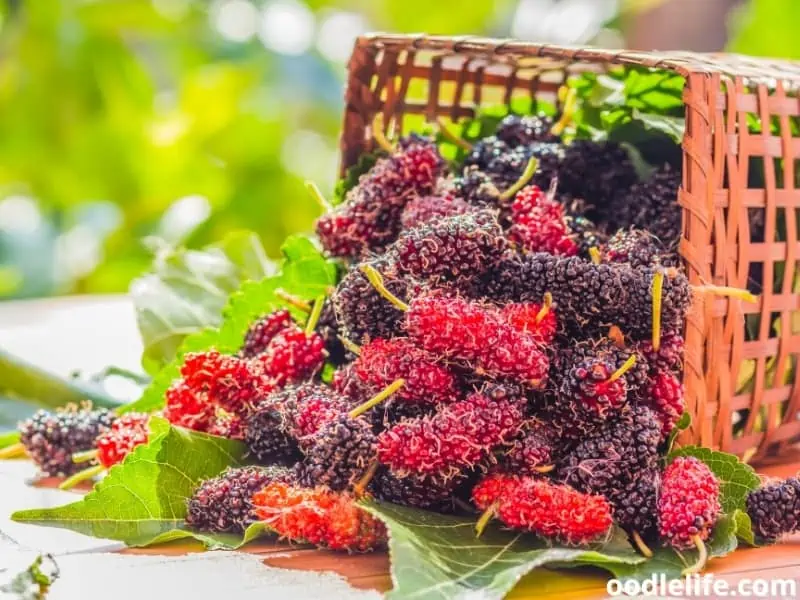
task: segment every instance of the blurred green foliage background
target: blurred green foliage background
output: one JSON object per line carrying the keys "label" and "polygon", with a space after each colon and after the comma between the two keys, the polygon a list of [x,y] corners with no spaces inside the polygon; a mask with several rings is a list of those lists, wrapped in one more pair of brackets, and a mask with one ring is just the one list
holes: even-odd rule
{"label": "blurred green foliage background", "polygon": [[[215,0],[4,0],[0,8],[0,297],[10,298],[69,293],[124,292],[132,278],[145,271],[153,258],[140,239],[154,234],[170,243],[198,247],[218,240],[231,230],[252,229],[262,237],[268,253],[274,256],[287,233],[308,229],[319,210],[303,189],[303,180],[311,178],[329,193],[334,186],[345,64],[354,36],[368,30],[496,35],[579,43],[622,44],[626,21],[619,13],[650,9],[665,0],[339,0]],[[800,44],[792,26],[800,21],[800,5],[794,0],[752,0],[737,11],[732,46],[739,52],[799,57]]]}

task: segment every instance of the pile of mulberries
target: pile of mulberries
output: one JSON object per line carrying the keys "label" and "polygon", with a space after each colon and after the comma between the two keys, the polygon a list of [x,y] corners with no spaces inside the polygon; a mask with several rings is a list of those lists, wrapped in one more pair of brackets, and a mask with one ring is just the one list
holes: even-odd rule
{"label": "pile of mulberries", "polygon": [[[249,465],[198,483],[187,508],[187,526],[218,532],[240,532],[257,520],[285,539],[338,550],[365,551],[386,545],[385,528],[356,503],[363,497],[441,513],[473,514],[480,531],[490,522],[574,547],[601,542],[618,526],[644,555],[657,545],[686,549],[705,542],[719,517],[719,482],[701,461],[679,458],[666,466],[667,441],[683,413],[683,330],[694,292],[676,257],[676,172],[664,168],[640,183],[625,148],[615,143],[580,140],[565,144],[548,116],[505,117],[493,135],[475,143],[462,165],[447,165],[433,141],[413,134],[387,151],[347,194],[344,202],[320,217],[316,229],[323,250],[341,266],[340,281],[323,298],[277,296],[286,306],[269,305],[242,335],[241,348],[231,353],[213,349],[183,355],[180,373],[166,393],[163,416],[176,426],[242,441]],[[33,418],[22,441],[47,473],[72,474],[71,454],[96,447],[101,465],[113,464],[148,437],[142,418],[79,413]],[[798,485],[792,480],[753,492],[748,505],[758,535],[767,541],[797,529]]]}

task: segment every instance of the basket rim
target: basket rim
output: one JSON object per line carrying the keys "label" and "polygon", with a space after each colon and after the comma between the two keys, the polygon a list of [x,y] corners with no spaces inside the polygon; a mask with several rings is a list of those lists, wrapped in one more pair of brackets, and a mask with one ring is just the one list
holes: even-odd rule
{"label": "basket rim", "polygon": [[397,34],[382,32],[371,32],[359,36],[354,44],[356,49],[426,51],[443,54],[472,54],[478,57],[493,56],[511,58],[535,57],[550,58],[567,62],[577,62],[606,63],[672,70],[684,76],[721,74],[733,77],[742,77],[748,80],[775,89],[779,80],[800,87],[800,61],[774,58],[756,57],[732,53],[706,53],[683,51],[639,51],[620,49],[606,49],[587,46],[573,46],[545,44],[505,38],[494,38],[478,36],[448,36],[420,34]]}

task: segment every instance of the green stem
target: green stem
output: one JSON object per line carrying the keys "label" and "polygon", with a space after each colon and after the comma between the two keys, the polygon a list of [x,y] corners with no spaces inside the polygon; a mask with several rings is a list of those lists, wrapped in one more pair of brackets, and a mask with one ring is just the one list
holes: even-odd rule
{"label": "green stem", "polygon": [[275,289],[275,296],[299,310],[308,314],[312,311],[312,305],[305,300],[289,293],[281,288]]}
{"label": "green stem", "polygon": [[749,303],[758,303],[758,297],[745,289],[738,288],[727,286],[706,285],[699,288],[715,295],[731,297],[739,299]]}
{"label": "green stem", "polygon": [[325,300],[325,296],[319,296],[315,301],[307,321],[305,329],[306,335],[311,335],[314,331],[319,321]]}
{"label": "green stem", "polygon": [[101,465],[90,467],[73,475],[61,483],[58,487],[62,490],[69,490],[81,482],[92,478],[104,472],[105,471],[105,467]]}
{"label": "green stem", "polygon": [[476,523],[475,529],[476,533],[476,537],[480,537],[488,524],[494,517],[498,506],[500,502],[495,502],[487,508]]}
{"label": "green stem", "polygon": [[89,462],[93,460],[97,457],[98,453],[99,452],[95,449],[85,451],[76,453],[72,455],[72,463],[78,463]]}
{"label": "green stem", "polygon": [[385,286],[383,276],[375,268],[368,264],[360,265],[360,270],[364,273],[368,280],[379,293],[382,296],[400,310],[406,313],[409,309],[409,306],[390,292]]}
{"label": "green stem", "polygon": [[386,138],[384,131],[384,119],[382,113],[377,113],[373,121],[372,128],[373,137],[379,146],[381,148],[390,154],[394,153],[395,149],[391,142]]}
{"label": "green stem", "polygon": [[524,171],[520,178],[509,188],[500,194],[499,198],[501,201],[510,199],[528,183],[535,173],[538,167],[538,160],[533,156],[528,162]]}
{"label": "green stem", "polygon": [[694,564],[689,566],[683,570],[682,575],[684,576],[699,573],[702,571],[706,564],[708,559],[708,553],[707,548],[703,540],[697,535],[693,535],[692,539],[699,553],[698,559]]}
{"label": "green stem", "polygon": [[356,418],[375,406],[387,399],[395,393],[405,385],[405,379],[398,379],[367,401],[353,409],[348,413],[351,418]]}
{"label": "green stem", "polygon": [[441,119],[437,119],[436,123],[443,137],[450,142],[468,152],[472,150],[473,146],[470,143],[454,134],[443,122]]}
{"label": "green stem", "polygon": [[356,344],[349,339],[343,336],[339,335],[338,338],[346,350],[359,357],[361,352],[361,347]]}
{"label": "green stem", "polygon": [[655,351],[659,351],[661,338],[661,313],[663,289],[664,273],[658,270],[654,276],[652,290],[652,346]]}
{"label": "green stem", "polygon": [[633,530],[631,537],[635,545],[642,555],[648,558],[653,558],[653,552],[647,545],[641,537],[639,533]]}
{"label": "green stem", "polygon": [[322,209],[324,213],[329,213],[333,211],[333,207],[324,196],[317,185],[311,181],[306,181],[305,185],[307,190],[310,194],[317,202]]}

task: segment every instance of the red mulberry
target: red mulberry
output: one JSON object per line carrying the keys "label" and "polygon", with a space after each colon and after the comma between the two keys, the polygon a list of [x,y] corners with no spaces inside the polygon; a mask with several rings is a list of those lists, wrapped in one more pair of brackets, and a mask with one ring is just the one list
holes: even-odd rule
{"label": "red mulberry", "polygon": [[508,323],[518,330],[531,335],[542,344],[550,344],[555,337],[557,330],[557,317],[552,305],[552,297],[546,293],[547,300],[541,305],[534,303],[516,303],[508,304],[502,307],[502,313]]}
{"label": "red mulberry", "polygon": [[186,354],[181,371],[185,384],[196,393],[206,393],[211,402],[234,414],[246,415],[251,411],[256,403],[274,389],[274,384],[264,373],[259,363],[234,356],[221,354],[214,349],[206,352]]}
{"label": "red mulberry", "polygon": [[684,339],[682,335],[675,331],[661,332],[659,350],[654,349],[653,345],[651,340],[644,340],[637,345],[637,350],[643,357],[645,362],[652,373],[665,372],[680,373],[682,369],[684,352]]}
{"label": "red mulberry", "polygon": [[398,476],[412,473],[436,475],[446,479],[457,475],[461,470],[469,468],[484,460],[491,459],[493,450],[511,443],[518,433],[523,421],[522,411],[517,404],[511,401],[494,401],[484,395],[476,393],[461,401],[443,406],[438,412],[430,416],[404,420],[378,435],[378,458]]}
{"label": "red mulberry", "polygon": [[[658,503],[659,533],[676,549],[701,548],[704,541],[708,539],[721,511],[720,498],[720,484],[716,477],[703,462],[693,457],[677,457],[664,471],[660,498]],[[695,572],[703,565],[696,565],[689,572]]]}
{"label": "red mulberry", "polygon": [[275,481],[267,485],[252,497],[257,517],[277,534],[292,541],[306,542],[325,548],[355,552],[364,552],[383,547],[387,541],[387,535],[383,524],[357,506],[353,497],[347,494],[333,492],[325,488],[312,489],[296,487],[286,483]]}
{"label": "red mulberry", "polygon": [[120,462],[137,446],[146,443],[148,439],[148,414],[134,413],[128,413],[114,421],[110,429],[99,436],[96,441],[96,445],[98,452],[97,457],[101,465],[107,469]]}
{"label": "red mulberry", "polygon": [[322,367],[326,357],[325,342],[319,334],[313,332],[308,333],[296,327],[291,327],[280,332],[272,339],[267,348],[257,359],[263,366],[265,373],[280,385],[288,383],[298,383],[309,378]]}
{"label": "red mulberry", "polygon": [[601,540],[609,534],[613,523],[611,508],[606,499],[601,496],[583,494],[568,486],[555,484],[545,480],[533,478],[521,478],[515,483],[511,483],[501,491],[496,508],[496,515],[505,525],[513,529],[529,531],[545,539],[569,545],[582,546]]}
{"label": "red mulberry", "polygon": [[245,358],[252,358],[265,351],[268,345],[275,335],[294,324],[290,314],[287,310],[281,309],[264,316],[251,325],[245,336],[244,342],[239,354]]}
{"label": "red mulberry", "polygon": [[517,194],[511,206],[511,213],[512,225],[509,231],[510,238],[528,251],[537,252],[545,252],[555,255],[572,256],[578,253],[579,247],[567,225],[563,206],[553,199],[549,198],[541,189],[534,185],[526,187]]}
{"label": "red mulberry", "polygon": [[182,380],[177,380],[165,393],[166,401],[163,416],[172,424],[197,431],[208,432],[215,419],[217,408],[210,400],[206,392],[199,392],[190,387]]}
{"label": "red mulberry", "polygon": [[773,543],[777,541],[783,536],[800,531],[800,479],[795,477],[784,480],[767,484],[754,491],[750,492],[747,499],[747,512],[750,517],[753,529],[759,542]]}
{"label": "red mulberry", "polygon": [[458,383],[455,374],[445,366],[432,354],[415,346],[410,340],[403,338],[396,338],[391,340],[378,339],[362,346],[360,355],[354,364],[355,372],[363,382],[374,389],[382,389],[399,379],[404,379],[405,385],[396,393],[396,398],[415,403],[433,403],[452,402],[458,398]]}
{"label": "red mulberry", "polygon": [[273,481],[289,482],[290,476],[288,469],[281,467],[264,467],[251,466],[239,468],[230,468],[217,477],[202,482],[188,502],[186,520],[187,525],[195,530],[217,532],[244,532],[247,527],[258,520],[252,502],[252,496]]}
{"label": "red mulberry", "polygon": [[668,372],[662,372],[654,375],[646,391],[643,402],[654,410],[662,425],[662,436],[665,438],[669,436],[685,411],[685,400],[682,382],[673,374]]}
{"label": "red mulberry", "polygon": [[72,406],[53,412],[39,410],[30,418],[20,422],[19,427],[21,443],[28,455],[45,475],[60,476],[71,475],[82,467],[72,461],[72,454],[94,449],[96,438],[109,430],[116,419],[114,414],[104,409],[94,410]]}
{"label": "red mulberry", "polygon": [[468,301],[457,297],[451,298],[439,295],[417,297],[410,305],[406,318],[406,328],[410,337],[427,351],[447,358],[472,363],[478,373],[498,377],[510,377],[534,387],[540,387],[546,379],[549,362],[534,336],[519,331],[507,324],[499,311],[484,304]]}
{"label": "red mulberry", "polygon": [[471,493],[471,498],[473,503],[479,511],[484,511],[488,509],[494,504],[499,501],[505,490],[510,489],[520,484],[520,476],[510,474],[503,472],[494,472],[486,475],[477,482]]}

